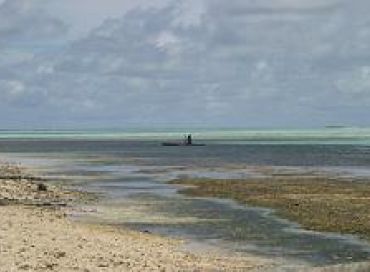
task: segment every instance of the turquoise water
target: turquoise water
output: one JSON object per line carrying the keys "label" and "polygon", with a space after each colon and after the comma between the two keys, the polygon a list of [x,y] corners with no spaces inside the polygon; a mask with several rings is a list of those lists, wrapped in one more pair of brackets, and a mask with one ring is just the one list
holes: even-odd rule
{"label": "turquoise water", "polygon": [[259,143],[274,143],[276,142],[298,144],[316,143],[335,144],[358,144],[362,145],[370,144],[370,128],[352,128],[332,128],[310,129],[207,129],[162,129],[150,130],[140,129],[118,130],[72,130],[54,131],[48,130],[26,131],[0,131],[0,139],[62,139],[66,140],[71,139],[100,140],[174,140],[181,140],[185,133],[192,133],[196,140],[205,141],[224,141],[222,142],[232,141],[233,144],[248,142]]}

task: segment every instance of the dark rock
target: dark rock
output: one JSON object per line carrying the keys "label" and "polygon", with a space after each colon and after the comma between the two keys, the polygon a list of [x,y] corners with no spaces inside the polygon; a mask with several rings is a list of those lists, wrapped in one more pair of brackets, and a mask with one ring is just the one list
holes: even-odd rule
{"label": "dark rock", "polygon": [[45,184],[41,183],[40,182],[37,186],[37,190],[40,191],[47,191],[47,186]]}
{"label": "dark rock", "polygon": [[61,258],[66,257],[66,252],[57,252],[54,254],[56,258]]}
{"label": "dark rock", "polygon": [[13,203],[15,203],[15,201],[8,199],[0,199],[0,206],[5,206],[9,205]]}

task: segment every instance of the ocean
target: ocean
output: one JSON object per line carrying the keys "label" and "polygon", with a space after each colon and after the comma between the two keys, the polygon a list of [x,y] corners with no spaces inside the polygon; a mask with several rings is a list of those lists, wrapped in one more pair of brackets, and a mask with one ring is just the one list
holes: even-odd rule
{"label": "ocean", "polygon": [[[74,215],[74,219],[127,227],[173,237],[187,238],[189,247],[203,248],[213,247],[232,252],[245,252],[317,265],[343,263],[357,261],[370,260],[370,245],[353,236],[305,231],[295,223],[276,217],[271,210],[239,205],[233,201],[183,196],[177,193],[178,187],[165,182],[180,177],[243,178],[260,174],[255,169],[283,169],[298,172],[325,172],[333,175],[360,176],[370,177],[370,128],[326,128],[300,130],[296,129],[274,130],[269,129],[249,130],[235,129],[191,130],[187,131],[179,129],[158,130],[56,131],[0,131],[0,155],[4,159],[31,166],[54,181],[101,194],[100,205],[83,207]],[[161,141],[181,141],[185,133],[192,133],[195,142],[204,143],[206,146],[193,146],[167,147],[161,146]]]}
{"label": "ocean", "polygon": [[242,144],[246,142],[251,142],[264,144],[277,142],[281,143],[304,144],[312,143],[333,144],[370,144],[370,128],[350,127],[327,127],[329,128],[311,129],[220,129],[188,129],[184,128],[170,129],[130,129],[122,130],[116,129],[94,130],[27,130],[23,131],[17,130],[0,130],[0,139],[69,139],[100,140],[136,140],[134,141],[180,139],[184,134],[191,133],[197,140],[213,141],[233,144],[238,143]]}

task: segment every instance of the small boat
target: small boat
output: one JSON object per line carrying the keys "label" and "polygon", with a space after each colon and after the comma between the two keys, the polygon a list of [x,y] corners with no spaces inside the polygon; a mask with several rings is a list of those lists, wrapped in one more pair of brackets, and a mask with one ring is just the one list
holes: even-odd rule
{"label": "small boat", "polygon": [[164,142],[163,141],[162,146],[183,146],[184,144],[183,143],[169,142]]}
{"label": "small boat", "polygon": [[185,136],[185,138],[183,142],[164,142],[163,141],[162,146],[205,146],[205,144],[196,144],[192,142],[192,137],[190,133],[189,135]]}
{"label": "small boat", "polygon": [[187,144],[183,143],[171,142],[164,142],[163,141],[162,146],[205,146],[205,144]]}

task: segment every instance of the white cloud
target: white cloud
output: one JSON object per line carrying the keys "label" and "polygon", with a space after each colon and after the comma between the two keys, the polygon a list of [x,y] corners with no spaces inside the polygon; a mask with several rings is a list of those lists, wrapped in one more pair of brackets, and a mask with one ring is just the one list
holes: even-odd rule
{"label": "white cloud", "polygon": [[47,64],[40,64],[42,65],[38,66],[37,71],[38,74],[52,74],[54,73],[54,69],[53,65]]}
{"label": "white cloud", "polygon": [[25,87],[23,83],[19,81],[4,81],[6,82],[1,82],[5,85],[5,89],[8,96],[13,97],[17,97],[22,95],[25,91]]}
{"label": "white cloud", "polygon": [[344,97],[343,101],[347,104],[348,103],[352,104],[353,103],[364,104],[370,107],[370,66],[364,66],[356,69],[348,73],[343,73],[341,78],[337,80],[336,85],[338,92],[338,94]]}

